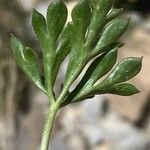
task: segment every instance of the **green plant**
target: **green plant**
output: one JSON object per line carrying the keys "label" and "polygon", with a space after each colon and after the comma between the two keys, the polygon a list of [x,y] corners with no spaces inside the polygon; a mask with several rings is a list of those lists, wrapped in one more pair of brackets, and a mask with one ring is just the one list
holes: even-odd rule
{"label": "green plant", "polygon": [[[33,11],[32,20],[33,29],[41,45],[43,55],[44,69],[44,80],[41,76],[40,70],[38,64],[36,55],[31,48],[27,47],[18,39],[12,35],[11,42],[11,47],[17,63],[34,84],[36,84],[49,98],[50,106],[44,128],[42,137],[41,150],[47,150],[49,144],[50,136],[55,116],[59,109],[69,104],[83,101],[84,100],[93,97],[98,94],[103,94],[107,93],[127,96],[135,94],[139,92],[137,88],[128,83],[124,83],[139,73],[141,69],[141,62],[142,58],[131,57],[123,60],[117,66],[113,68],[116,62],[118,49],[124,45],[123,43],[119,42],[120,37],[124,34],[127,29],[129,23],[129,19],[124,19],[120,16],[122,9],[113,8],[113,0],[83,0],[75,6],[72,12],[72,21],[66,24],[67,16],[67,9],[65,4],[60,0],[55,0],[49,5],[46,18],[41,14],[35,10]],[[65,78],[60,94],[57,98],[55,95],[54,88],[55,81],[61,64],[69,54],[69,60]],[[73,83],[84,69],[87,64],[90,64],[86,72],[78,84],[73,91],[69,91]],[[109,73],[102,81],[98,80],[102,77],[107,74]]]}

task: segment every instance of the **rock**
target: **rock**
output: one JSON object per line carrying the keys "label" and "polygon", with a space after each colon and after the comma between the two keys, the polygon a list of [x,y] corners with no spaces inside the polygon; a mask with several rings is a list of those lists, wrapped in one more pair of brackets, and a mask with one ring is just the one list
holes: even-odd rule
{"label": "rock", "polygon": [[96,97],[95,99],[89,100],[77,105],[70,106],[65,109],[60,113],[62,114],[63,112],[63,118],[61,118],[62,127],[61,134],[61,135],[65,136],[59,141],[59,139],[60,138],[55,137],[58,145],[59,142],[61,146],[61,141],[66,141],[63,143],[65,147],[69,146],[69,150],[77,150],[75,149],[82,150],[135,150],[133,149],[142,150],[149,150],[145,148],[147,148],[149,144],[150,138],[142,131],[141,131],[137,128],[131,123],[126,120],[125,120],[116,112],[112,109],[108,109],[110,110],[104,115],[101,114],[100,108],[102,108],[103,104],[102,102],[104,101],[103,96],[101,97]]}
{"label": "rock", "polygon": [[122,119],[120,115],[119,117],[118,114],[111,112],[105,119],[100,122],[100,126],[101,132],[103,132],[105,139],[108,142],[112,144],[113,150],[144,150],[148,147],[149,143],[150,140],[148,136],[144,134],[144,132],[137,129],[130,123],[125,120]]}
{"label": "rock", "polygon": [[111,144],[109,143],[105,143],[105,142],[102,144],[97,145],[91,150],[112,150],[113,148]]}

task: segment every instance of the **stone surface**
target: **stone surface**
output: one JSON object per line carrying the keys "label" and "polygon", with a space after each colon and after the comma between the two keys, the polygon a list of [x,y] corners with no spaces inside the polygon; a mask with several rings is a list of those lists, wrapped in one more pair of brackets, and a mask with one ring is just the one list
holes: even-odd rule
{"label": "stone surface", "polygon": [[[63,145],[70,150],[77,150],[75,149],[82,150],[126,150],[149,150],[149,146],[150,138],[147,133],[137,128],[131,123],[124,119],[110,107],[110,108],[105,115],[101,115],[98,110],[102,107],[105,100],[103,97],[96,97],[95,99],[86,101],[80,104],[81,105],[69,106],[61,112],[63,113],[63,117],[59,120],[61,123],[61,129],[59,132],[59,137],[56,133],[54,137],[53,136],[54,142],[56,139],[57,143],[57,146]],[[62,137],[64,138],[59,138]]]}

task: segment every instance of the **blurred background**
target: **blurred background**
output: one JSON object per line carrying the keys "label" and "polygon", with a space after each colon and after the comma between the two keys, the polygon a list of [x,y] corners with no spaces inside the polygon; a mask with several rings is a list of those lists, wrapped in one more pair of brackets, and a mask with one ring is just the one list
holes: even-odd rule
{"label": "blurred background", "polygon": [[[55,125],[53,131],[53,135],[51,143],[51,150],[150,150],[150,0],[118,0],[115,5],[118,7],[123,7],[125,10],[124,15],[132,17],[132,21],[129,30],[122,40],[127,44],[119,51],[119,59],[129,56],[144,56],[143,64],[143,68],[139,75],[130,82],[134,83],[141,91],[141,93],[135,96],[125,97],[110,95],[106,95],[98,96],[91,100],[88,100],[82,103],[68,106],[60,111],[57,116]],[[39,150],[41,135],[44,121],[48,108],[48,101],[46,96],[30,82],[16,65],[10,49],[10,33],[14,34],[25,42],[27,45],[32,47],[37,53],[40,58],[41,56],[41,52],[39,47],[39,43],[35,39],[31,24],[31,13],[33,8],[35,8],[45,15],[46,9],[50,1],[48,0],[0,0],[0,150]],[[69,10],[78,2],[72,1],[66,0]],[[63,76],[63,68],[60,73],[59,82]]]}

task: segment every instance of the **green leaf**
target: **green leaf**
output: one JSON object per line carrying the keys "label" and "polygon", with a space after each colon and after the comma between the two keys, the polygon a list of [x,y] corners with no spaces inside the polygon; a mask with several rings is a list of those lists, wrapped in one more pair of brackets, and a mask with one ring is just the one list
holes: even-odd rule
{"label": "green leaf", "polygon": [[[93,9],[96,9],[99,10],[102,9],[104,13],[106,11],[110,9],[110,6],[112,6],[114,0],[89,0],[89,1]],[[110,5],[111,4],[111,5]]]}
{"label": "green leaf", "polygon": [[97,57],[93,63],[91,65],[88,70],[90,71],[88,72],[92,72],[91,76],[89,80],[89,83],[93,85],[96,81],[109,72],[116,62],[117,58],[117,52],[118,48],[116,48],[112,50],[107,53],[102,55],[102,59],[101,60],[101,56]]}
{"label": "green leaf", "polygon": [[80,2],[73,8],[71,16],[72,16],[73,23],[74,27],[74,31],[75,29],[74,33],[77,33],[72,36],[74,37],[75,35],[76,39],[73,38],[73,40],[75,40],[79,42],[84,41],[85,35],[87,28],[89,25],[91,17],[91,10],[89,5],[87,1],[88,0],[83,0]]}
{"label": "green leaf", "polygon": [[[71,30],[70,32],[71,28],[71,26],[72,22],[69,22],[64,28],[57,40],[56,47],[56,52],[59,53],[61,52],[66,45],[68,45],[69,42],[70,44],[70,38],[69,38]],[[63,56],[63,53],[62,54]]]}
{"label": "green leaf", "polygon": [[96,86],[89,91],[86,92],[88,93],[80,95],[76,97],[71,101],[68,103],[67,104],[67,100],[62,104],[62,108],[63,107],[68,104],[70,103],[74,103],[83,101],[87,99],[92,98],[96,95],[107,94],[113,94],[123,96],[130,96],[136,94],[140,92],[136,87],[131,84],[127,83],[123,83],[115,85],[108,87],[104,87]]}
{"label": "green leaf", "polygon": [[63,1],[61,0],[56,0],[52,2],[49,6],[47,12],[47,23],[49,35],[52,43],[55,43],[65,24],[67,19],[67,8]]}
{"label": "green leaf", "polygon": [[124,96],[130,96],[136,94],[140,92],[136,87],[131,84],[127,83],[121,83],[123,84],[119,84],[109,87],[103,89],[102,87],[102,89],[98,87],[99,88],[95,87],[92,92],[93,93],[95,94],[93,95],[98,94],[114,94]]}
{"label": "green leaf", "polygon": [[83,101],[87,99],[95,98],[94,97],[95,95],[106,94],[113,94],[123,96],[131,96],[136,94],[140,92],[136,87],[131,84],[127,83],[124,83],[120,84],[109,87],[103,89],[97,86],[98,87],[95,87],[85,95],[80,96],[76,97],[75,98],[75,99],[71,101],[66,101],[69,100],[70,97],[68,97],[64,103],[62,103],[61,107],[64,107],[70,103],[82,102]]}
{"label": "green leaf", "polygon": [[106,18],[107,15],[109,11],[112,6],[113,2],[113,0],[101,0],[95,1],[91,0],[92,8],[93,6],[93,11],[90,25],[88,31],[86,41],[86,45],[92,46],[91,45],[92,43],[95,38],[100,34],[101,30],[105,24]]}
{"label": "green leaf", "polygon": [[11,40],[11,48],[14,56],[18,65],[24,72],[34,84],[35,84],[42,90],[46,93],[46,91],[43,85],[42,84],[41,77],[38,64],[37,61],[36,55],[35,54],[31,48],[25,48],[25,47],[21,41],[12,35]]}
{"label": "green leaf", "polygon": [[121,9],[119,9],[113,8],[109,13],[107,16],[107,22],[108,22],[119,16],[123,11],[122,7]]}
{"label": "green leaf", "polygon": [[83,0],[75,6],[72,12],[72,15],[73,23],[70,30],[70,35],[71,49],[69,62],[65,79],[65,81],[64,88],[65,86],[65,85],[69,86],[76,78],[82,70],[86,63],[86,59],[88,54],[86,49],[84,47],[84,42],[86,30],[88,26],[91,14],[90,9],[90,7],[87,1],[85,0]]}
{"label": "green leaf", "polygon": [[[91,98],[98,94],[107,94],[105,93],[127,96],[135,94],[139,92],[137,88],[128,83],[124,83],[139,73],[142,66],[142,58],[133,58],[135,57],[128,58],[119,63],[111,72],[110,71],[116,63],[118,48],[122,47],[124,44],[118,41],[127,29],[129,23],[129,19],[121,19],[119,16],[123,9],[117,9],[112,7],[115,0],[81,0],[73,9],[71,15],[72,21],[65,26],[67,18],[67,8],[63,1],[64,0],[52,0],[52,1],[47,10],[47,14],[46,18],[36,10],[33,11],[32,18],[32,23],[34,31],[41,45],[43,57],[44,72],[44,76],[41,76],[36,56],[32,49],[25,47],[23,43],[14,36],[11,39],[11,47],[17,63],[20,67],[30,79],[35,84],[46,93],[50,101],[53,105],[51,106],[56,108],[65,106],[71,103],[80,102],[86,99]],[[54,88],[55,81],[61,64],[69,54],[69,60],[64,81],[61,87],[61,92],[59,96],[55,95]],[[84,75],[73,91],[70,91],[70,88],[83,70],[88,63],[90,65]],[[109,72],[109,75],[102,79],[100,79]]]}
{"label": "green leaf", "polygon": [[103,76],[109,72],[114,65],[116,61],[117,57],[117,47],[109,52],[102,55],[96,58],[91,64],[87,70],[85,74],[82,78],[82,79],[77,86],[70,94],[66,100],[66,102],[71,103],[69,102],[74,102],[73,99],[77,96],[78,98],[81,97],[87,93],[92,90],[94,83]]}
{"label": "green leaf", "polygon": [[40,41],[40,42],[44,43],[44,41],[46,37],[47,32],[46,25],[46,21],[43,15],[38,12],[38,11],[34,9],[32,15],[32,25],[35,33]]}
{"label": "green leaf", "polygon": [[57,56],[56,50],[57,40],[62,31],[67,19],[67,10],[66,6],[63,2],[62,0],[56,0],[52,2],[51,3],[47,10],[47,29],[48,34],[47,39],[44,45],[42,45],[43,52],[44,66],[45,79],[45,83],[49,96],[49,98],[54,100],[53,83],[53,76],[52,78],[53,71],[53,67],[54,63],[56,60],[56,54]]}
{"label": "green leaf", "polygon": [[52,74],[52,78],[53,78],[52,80],[53,86],[56,79],[60,66],[64,60],[70,52],[71,48],[69,38],[70,31],[71,25],[69,22],[68,24],[64,29],[60,35],[58,39],[57,47],[56,52],[57,52],[55,61],[54,61]]}
{"label": "green leaf", "polygon": [[103,52],[106,48],[107,47],[113,44],[114,43],[116,43],[125,32],[127,29],[129,23],[129,19],[125,19],[117,18],[119,19],[114,19],[114,20],[107,24],[103,31],[97,44],[93,51],[96,53],[99,52]]}
{"label": "green leaf", "polygon": [[103,51],[103,52],[99,51],[95,51],[93,49],[90,53],[90,58],[93,58],[103,53],[108,52],[114,49],[118,49],[124,46],[126,44],[122,42],[115,42],[117,43],[112,43],[114,44],[110,45],[109,46],[104,48]]}
{"label": "green leaf", "polygon": [[108,77],[102,81],[99,85],[99,87],[106,87],[116,84],[127,81],[129,80],[135,76],[140,72],[142,65],[142,58],[130,57],[125,59],[117,65]]}
{"label": "green leaf", "polygon": [[85,97],[97,94],[104,94],[104,90],[102,89],[108,89],[115,85],[116,84],[127,81],[132,78],[136,75],[138,74],[141,69],[141,58],[135,58],[131,57],[133,58],[128,58],[124,60],[118,65],[114,68],[110,75],[99,84],[94,86],[94,87],[81,90],[81,92],[80,92],[73,97],[75,99],[70,102],[76,102],[84,99]]}

